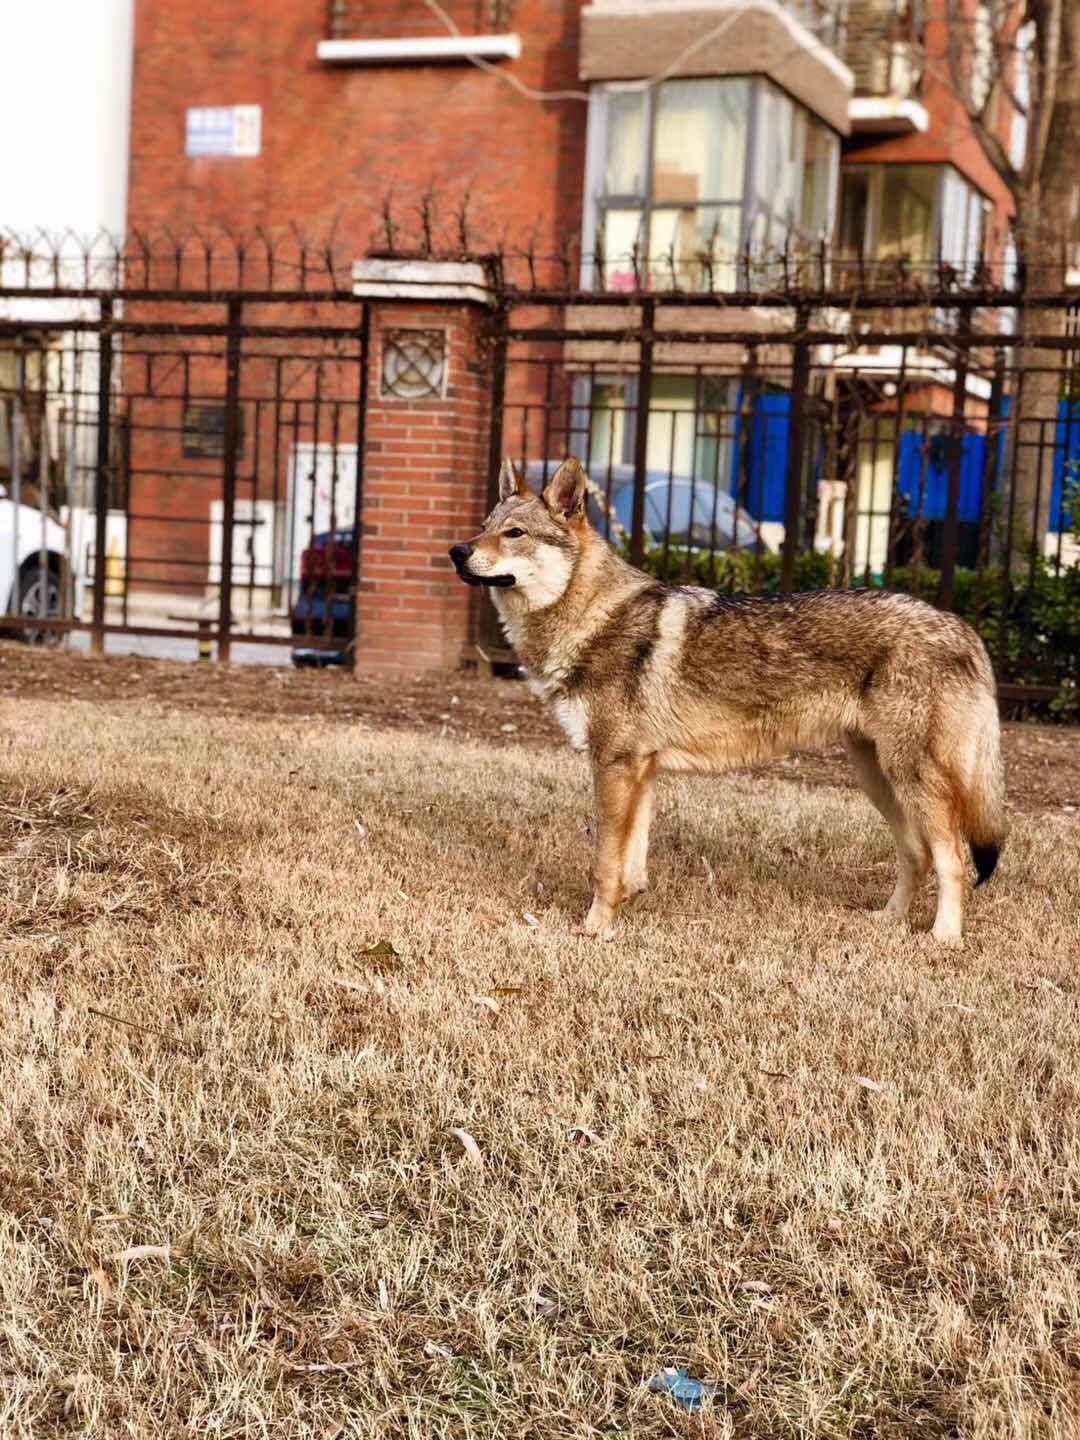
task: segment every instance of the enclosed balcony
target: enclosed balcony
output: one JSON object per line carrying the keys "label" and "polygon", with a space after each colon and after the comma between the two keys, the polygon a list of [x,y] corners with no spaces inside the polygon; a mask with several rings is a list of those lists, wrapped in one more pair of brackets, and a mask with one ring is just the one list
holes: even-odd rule
{"label": "enclosed balcony", "polygon": [[855,87],[849,110],[852,130],[858,133],[908,133],[927,130],[928,115],[920,100],[925,54],[924,36],[925,20],[922,0],[853,0],[849,13],[844,56],[855,77]]}

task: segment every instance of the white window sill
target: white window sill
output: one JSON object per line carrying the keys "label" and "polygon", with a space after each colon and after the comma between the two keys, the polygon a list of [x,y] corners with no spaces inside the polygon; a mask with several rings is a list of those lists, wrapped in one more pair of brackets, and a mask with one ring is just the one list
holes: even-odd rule
{"label": "white window sill", "polygon": [[929,125],[929,116],[924,106],[916,101],[894,97],[853,97],[849,100],[848,111],[853,131],[860,133],[925,133]]}
{"label": "white window sill", "polygon": [[515,33],[491,35],[455,35],[404,38],[323,40],[317,46],[317,59],[330,64],[365,64],[459,62],[479,58],[494,60],[519,58],[522,50],[520,37]]}

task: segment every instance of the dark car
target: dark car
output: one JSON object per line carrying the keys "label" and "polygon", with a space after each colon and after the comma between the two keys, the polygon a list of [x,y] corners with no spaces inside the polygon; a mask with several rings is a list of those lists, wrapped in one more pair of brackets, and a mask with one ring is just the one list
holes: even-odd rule
{"label": "dark car", "polygon": [[[342,665],[346,663],[354,634],[354,606],[351,592],[354,530],[350,527],[314,535],[310,545],[302,553],[300,559],[300,593],[290,612],[293,665],[300,666]],[[326,645],[327,641],[341,641],[340,646]]]}
{"label": "dark car", "polygon": [[[672,546],[688,545],[693,549],[757,548],[760,539],[757,524],[747,511],[738,507],[734,498],[708,482],[648,469],[645,474],[644,539],[647,548],[663,543],[665,535]],[[593,472],[587,502],[590,523],[615,544],[631,535],[634,494],[634,467],[629,464],[614,464],[609,471]],[[529,461],[526,474],[531,485],[537,489],[553,475],[560,461]],[[761,544],[767,551],[771,544],[762,536]]]}

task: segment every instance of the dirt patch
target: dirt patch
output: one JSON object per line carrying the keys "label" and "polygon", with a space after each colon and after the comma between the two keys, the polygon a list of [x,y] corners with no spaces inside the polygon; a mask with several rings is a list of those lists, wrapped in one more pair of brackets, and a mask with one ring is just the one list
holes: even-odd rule
{"label": "dirt patch", "polygon": [[[357,677],[338,669],[317,671],[265,666],[223,666],[132,657],[97,658],[0,642],[0,695],[120,703],[249,718],[292,718],[313,723],[354,722],[391,730],[423,730],[447,739],[480,739],[498,746],[549,746],[563,743],[560,729],[522,683],[462,673],[395,678]],[[1010,721],[1004,727],[1010,806],[1019,813],[1080,815],[1080,729]],[[853,777],[840,750],[824,754],[790,756],[753,772],[776,775],[810,786],[854,787]]]}

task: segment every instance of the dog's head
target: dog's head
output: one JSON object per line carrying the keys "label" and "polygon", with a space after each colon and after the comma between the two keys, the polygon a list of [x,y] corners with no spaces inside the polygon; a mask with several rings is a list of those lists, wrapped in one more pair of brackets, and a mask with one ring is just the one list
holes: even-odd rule
{"label": "dog's head", "polygon": [[578,460],[570,458],[564,461],[539,497],[533,493],[508,459],[500,472],[500,501],[485,520],[482,531],[470,540],[452,546],[449,553],[459,577],[467,584],[512,589],[530,610],[543,609],[555,603],[565,591],[590,529],[586,513],[586,475]]}

